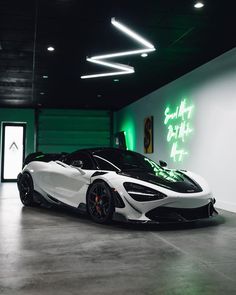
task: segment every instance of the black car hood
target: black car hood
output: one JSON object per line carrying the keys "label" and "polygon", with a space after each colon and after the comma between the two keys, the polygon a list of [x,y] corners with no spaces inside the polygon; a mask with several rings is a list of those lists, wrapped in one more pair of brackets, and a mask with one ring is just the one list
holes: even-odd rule
{"label": "black car hood", "polygon": [[178,170],[177,171],[169,170],[163,170],[161,174],[162,175],[156,175],[152,173],[147,171],[135,170],[128,170],[130,171],[125,171],[119,172],[119,174],[137,179],[148,182],[149,183],[157,185],[176,192],[183,193],[193,193],[200,192],[203,190],[202,189],[198,183],[197,183],[189,177],[182,172]]}

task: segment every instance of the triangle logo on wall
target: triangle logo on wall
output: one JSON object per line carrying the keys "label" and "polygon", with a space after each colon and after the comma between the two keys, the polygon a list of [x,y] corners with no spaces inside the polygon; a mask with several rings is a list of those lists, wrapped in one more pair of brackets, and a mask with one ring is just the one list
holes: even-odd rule
{"label": "triangle logo on wall", "polygon": [[10,145],[9,150],[14,151],[18,150],[19,149],[16,143],[14,142]]}

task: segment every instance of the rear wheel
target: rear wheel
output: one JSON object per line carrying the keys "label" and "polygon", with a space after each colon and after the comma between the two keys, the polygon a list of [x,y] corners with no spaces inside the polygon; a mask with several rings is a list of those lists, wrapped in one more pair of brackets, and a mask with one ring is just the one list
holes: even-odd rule
{"label": "rear wheel", "polygon": [[20,196],[21,202],[26,206],[34,206],[38,204],[35,202],[33,197],[34,191],[33,181],[31,176],[27,173],[23,173],[19,181],[18,185]]}
{"label": "rear wheel", "polygon": [[93,220],[99,223],[108,223],[112,220],[112,216],[114,212],[114,202],[111,190],[110,188],[105,182],[101,181],[97,181],[91,185],[87,194],[87,210],[89,214]]}

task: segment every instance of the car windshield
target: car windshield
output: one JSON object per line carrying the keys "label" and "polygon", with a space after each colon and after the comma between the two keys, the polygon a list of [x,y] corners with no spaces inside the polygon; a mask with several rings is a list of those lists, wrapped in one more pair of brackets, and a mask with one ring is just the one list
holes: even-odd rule
{"label": "car windshield", "polygon": [[130,151],[125,150],[113,149],[104,149],[94,153],[95,158],[98,157],[110,162],[114,166],[118,168],[122,171],[126,171],[135,170],[150,173],[170,181],[178,181],[179,175],[175,173],[170,170],[165,169],[156,163],[152,160],[138,153]]}

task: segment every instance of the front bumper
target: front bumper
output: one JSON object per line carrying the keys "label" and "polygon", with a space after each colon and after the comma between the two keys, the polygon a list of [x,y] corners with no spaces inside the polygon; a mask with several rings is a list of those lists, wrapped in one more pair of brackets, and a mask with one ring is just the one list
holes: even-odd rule
{"label": "front bumper", "polygon": [[198,220],[216,216],[218,213],[214,207],[213,203],[211,201],[210,203],[204,206],[196,208],[183,208],[163,207],[159,207],[149,211],[144,215],[151,221],[157,222],[160,223],[182,222],[186,222]]}

